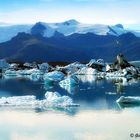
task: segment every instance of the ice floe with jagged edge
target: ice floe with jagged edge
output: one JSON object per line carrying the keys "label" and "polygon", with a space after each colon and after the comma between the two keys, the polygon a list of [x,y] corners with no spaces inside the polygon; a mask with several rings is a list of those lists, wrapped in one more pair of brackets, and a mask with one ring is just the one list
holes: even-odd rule
{"label": "ice floe with jagged edge", "polygon": [[62,107],[60,108],[67,107],[77,107],[80,105],[78,104],[73,103],[73,100],[68,96],[62,96],[57,92],[46,92],[45,97],[45,99],[41,100],[37,100],[35,96],[31,95],[32,96],[18,96],[8,97],[4,97],[0,98],[0,106],[11,107],[18,107],[20,108],[25,107],[29,107],[34,108],[32,107],[36,108],[35,107],[41,108],[54,107]]}

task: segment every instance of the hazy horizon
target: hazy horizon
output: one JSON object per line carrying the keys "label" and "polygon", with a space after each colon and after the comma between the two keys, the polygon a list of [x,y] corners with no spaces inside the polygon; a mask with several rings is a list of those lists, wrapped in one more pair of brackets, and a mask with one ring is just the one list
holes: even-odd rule
{"label": "hazy horizon", "polygon": [[0,22],[16,24],[24,24],[26,23],[31,24],[35,23],[39,21],[50,23],[51,22],[62,22],[71,19],[75,19],[81,23],[98,24],[114,25],[119,23],[124,25],[127,29],[127,27],[134,29],[139,30],[140,17],[138,16],[140,13],[139,4],[140,6],[140,1],[138,0],[132,0],[134,1],[128,0],[19,0],[3,0],[5,1],[0,1],[0,18],[1,16]]}

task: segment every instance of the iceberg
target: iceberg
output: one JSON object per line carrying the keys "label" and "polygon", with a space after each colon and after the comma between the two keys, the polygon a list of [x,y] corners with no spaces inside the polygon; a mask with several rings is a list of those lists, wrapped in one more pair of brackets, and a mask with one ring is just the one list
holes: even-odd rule
{"label": "iceberg", "polygon": [[64,89],[70,94],[74,95],[76,93],[77,85],[72,86],[70,85],[60,85],[60,87]]}
{"label": "iceberg", "polygon": [[70,94],[74,94],[75,92],[75,90],[76,88],[79,83],[79,81],[77,77],[73,75],[74,76],[70,76],[63,80],[59,82],[60,87],[64,89]]}
{"label": "iceberg", "polygon": [[78,104],[74,104],[72,99],[68,96],[62,96],[57,92],[47,92],[45,95],[46,101],[46,105],[49,106],[64,107],[79,106]]}
{"label": "iceberg", "polygon": [[77,77],[75,76],[70,76],[65,79],[59,82],[59,85],[64,86],[62,85],[67,85],[74,86],[78,84],[79,82]]}
{"label": "iceberg", "polygon": [[44,80],[47,81],[51,81],[58,82],[64,79],[65,75],[61,72],[57,71],[53,71],[53,72],[46,73],[44,76]]}
{"label": "iceberg", "polygon": [[78,104],[74,104],[72,99],[68,96],[61,96],[59,93],[55,92],[46,92],[45,97],[46,98],[42,100],[38,100],[35,98],[37,97],[32,95],[28,96],[22,96],[6,97],[8,98],[4,97],[0,98],[0,106],[3,107],[24,107],[39,108],[43,108],[43,109],[51,107],[62,107],[60,108],[67,107],[74,107],[79,106]]}
{"label": "iceberg", "polygon": [[140,104],[140,97],[136,97],[130,96],[126,97],[122,96],[115,102],[123,104]]}

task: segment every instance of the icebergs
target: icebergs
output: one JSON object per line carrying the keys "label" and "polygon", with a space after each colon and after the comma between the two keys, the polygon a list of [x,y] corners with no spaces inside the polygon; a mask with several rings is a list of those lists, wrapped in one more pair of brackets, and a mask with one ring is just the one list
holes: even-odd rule
{"label": "icebergs", "polygon": [[51,81],[58,82],[64,79],[65,75],[61,72],[57,71],[53,71],[53,72],[46,73],[44,76],[44,80],[47,81]]}
{"label": "icebergs", "polygon": [[4,97],[0,98],[0,106],[4,106],[17,107],[29,107],[34,108],[32,107],[36,108],[36,107],[40,108],[57,107],[74,107],[79,106],[78,104],[74,104],[72,99],[70,97],[66,96],[61,96],[59,93],[55,92],[46,92],[45,97],[45,99],[43,100],[37,100],[35,96],[31,95],[33,96],[22,96],[6,97],[8,98]]}

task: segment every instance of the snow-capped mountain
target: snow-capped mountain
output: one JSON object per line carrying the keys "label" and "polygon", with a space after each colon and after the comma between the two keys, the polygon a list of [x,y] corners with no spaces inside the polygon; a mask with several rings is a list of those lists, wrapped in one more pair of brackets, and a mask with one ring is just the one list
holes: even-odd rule
{"label": "snow-capped mountain", "polygon": [[84,34],[89,33],[93,33],[97,35],[113,35],[118,36],[120,35],[128,32],[129,31],[125,30],[121,24],[118,24],[113,26],[98,24],[87,24],[79,23],[78,21],[74,20],[70,20],[60,23],[47,23],[39,22],[34,25],[35,26],[42,25],[47,29],[45,30],[44,31],[44,36],[47,37],[52,37],[54,35],[55,31],[56,31],[65,35],[66,36],[71,35],[75,33]]}
{"label": "snow-capped mountain", "polygon": [[20,32],[30,33],[37,34],[35,33],[43,35],[45,37],[50,37],[54,36],[56,32],[58,32],[66,36],[67,36],[71,35],[75,33],[84,34],[89,33],[93,33],[97,35],[113,35],[118,36],[124,34],[128,32],[131,32],[137,36],[140,36],[140,33],[124,29],[124,28],[121,24],[113,25],[113,26],[98,24],[84,24],[72,19],[64,22],[58,23],[49,23],[39,22],[34,25],[10,25],[4,26],[0,24],[0,42],[8,41],[9,40]]}

